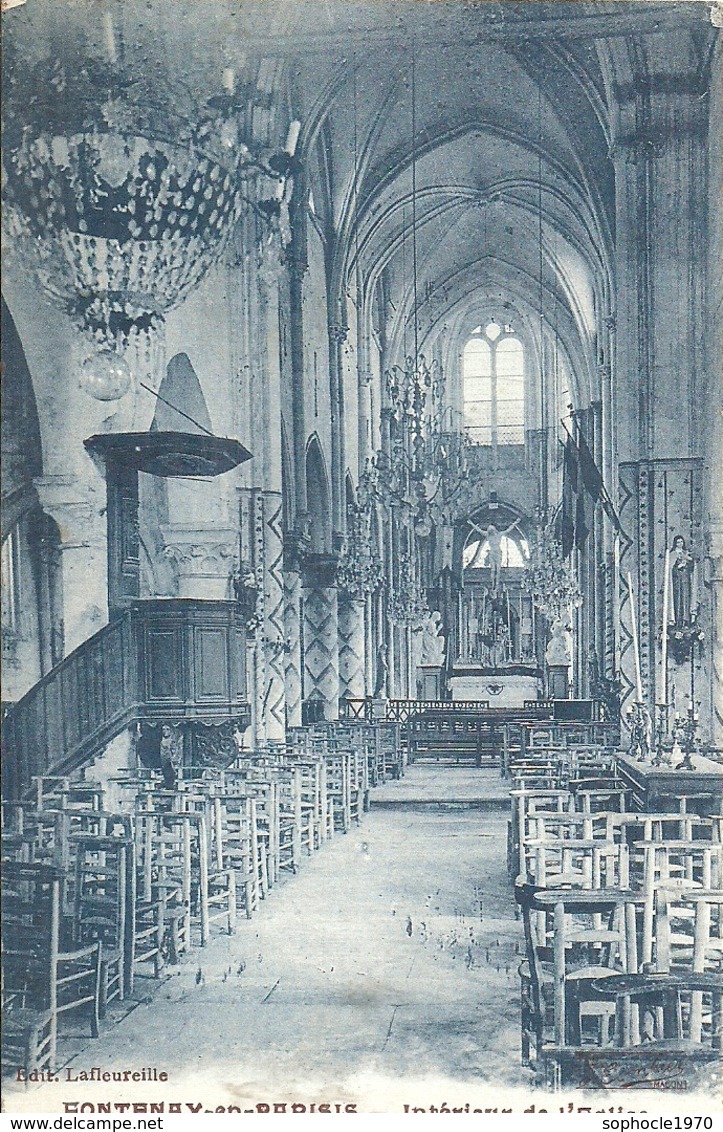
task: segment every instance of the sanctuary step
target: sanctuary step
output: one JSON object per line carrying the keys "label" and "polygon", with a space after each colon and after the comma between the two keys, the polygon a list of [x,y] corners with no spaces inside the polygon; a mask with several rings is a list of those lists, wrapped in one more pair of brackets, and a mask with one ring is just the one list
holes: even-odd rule
{"label": "sanctuary step", "polygon": [[430,763],[416,763],[409,767],[403,780],[387,782],[374,791],[370,803],[371,809],[398,810],[476,810],[492,812],[503,812],[509,808],[509,790],[495,769],[460,766],[450,766],[438,767]]}

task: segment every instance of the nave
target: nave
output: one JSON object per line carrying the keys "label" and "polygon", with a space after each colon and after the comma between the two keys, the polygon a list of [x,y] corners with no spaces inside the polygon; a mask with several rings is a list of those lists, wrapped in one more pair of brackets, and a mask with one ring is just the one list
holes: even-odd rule
{"label": "nave", "polygon": [[[217,934],[206,948],[191,953],[161,981],[139,978],[132,998],[110,1009],[119,1024],[104,1027],[101,1041],[78,1040],[61,1042],[59,1077],[96,1065],[105,1070],[152,1065],[169,1073],[168,1085],[134,1086],[134,1096],[190,1099],[212,1072],[215,1103],[244,1103],[273,1100],[274,1090],[286,1100],[360,1099],[367,1108],[371,1097],[388,1090],[419,1098],[418,1081],[433,1102],[436,1082],[474,1091],[529,1085],[531,1078],[519,1058],[519,966],[525,945],[504,866],[507,814],[470,808],[476,799],[500,793],[498,771],[418,765],[409,767],[403,779],[378,788],[363,822],[304,861],[298,875],[284,878],[252,921],[240,921],[235,935]],[[83,1084],[82,1099],[92,1100],[104,1087]],[[466,799],[452,809],[443,808],[450,798]],[[38,1108],[31,1091],[24,1102]],[[64,1096],[79,1092],[64,1083]]]}

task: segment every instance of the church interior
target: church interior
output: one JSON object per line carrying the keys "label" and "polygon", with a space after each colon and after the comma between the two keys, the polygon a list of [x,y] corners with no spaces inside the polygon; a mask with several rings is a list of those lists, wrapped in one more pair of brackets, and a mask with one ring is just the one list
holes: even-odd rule
{"label": "church interior", "polygon": [[482,1110],[522,1092],[607,1089],[716,1090],[723,1039],[723,414],[723,165],[720,3],[635,0],[11,0],[4,8],[2,370],[3,945],[2,1054],[14,1105],[33,1106],[57,1076],[82,1101],[108,1095],[87,1068],[148,1067],[136,1094],[157,1111],[209,1072],[227,1112],[349,1101],[384,1111],[383,1091],[417,1080],[418,1112],[454,1095]]}

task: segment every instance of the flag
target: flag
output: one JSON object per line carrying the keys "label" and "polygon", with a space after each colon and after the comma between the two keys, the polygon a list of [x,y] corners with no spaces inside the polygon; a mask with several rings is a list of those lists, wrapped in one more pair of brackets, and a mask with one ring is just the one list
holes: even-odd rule
{"label": "flag", "polygon": [[580,475],[587,492],[594,503],[601,502],[604,511],[618,532],[622,529],[618,516],[603,481],[603,477],[592,455],[584,437],[578,428],[578,436],[577,443],[579,455],[579,463]]}
{"label": "flag", "polygon": [[577,442],[580,477],[587,492],[594,502],[598,501],[604,492],[604,486],[602,476],[595,462],[585,439],[579,429]]}
{"label": "flag", "polygon": [[578,455],[576,445],[569,433],[564,448],[563,468],[562,504],[560,522],[560,537],[563,558],[568,558],[575,544],[575,531],[578,488]]}

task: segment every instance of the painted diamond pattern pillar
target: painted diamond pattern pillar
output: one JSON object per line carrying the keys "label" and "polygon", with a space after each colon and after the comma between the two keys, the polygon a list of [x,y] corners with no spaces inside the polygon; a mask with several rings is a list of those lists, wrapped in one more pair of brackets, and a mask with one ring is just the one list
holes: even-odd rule
{"label": "painted diamond pattern pillar", "polygon": [[338,618],[337,613],[337,589],[330,585],[306,585],[304,597],[304,692],[307,700],[321,698],[324,706],[324,715],[327,720],[338,719],[339,678]]}
{"label": "painted diamond pattern pillar", "polygon": [[363,698],[365,694],[365,644],[364,605],[363,601],[354,600],[340,593],[338,601],[339,676],[339,698]]}
{"label": "painted diamond pattern pillar", "polygon": [[294,570],[286,570],[284,577],[284,621],[286,645],[287,649],[285,658],[286,708],[286,722],[288,727],[301,727],[302,675],[301,634],[301,600],[302,590],[300,574]]}
{"label": "painted diamond pattern pillar", "polygon": [[265,718],[266,738],[272,740],[283,739],[285,735],[285,692],[283,550],[281,522],[282,516],[282,501],[280,493],[265,492],[263,497],[264,576],[265,603],[264,608],[264,636],[267,662],[265,696]]}

